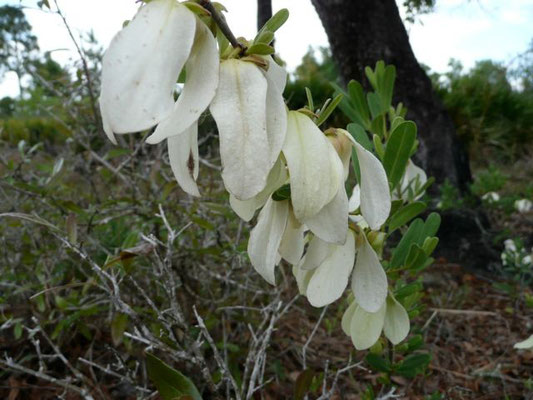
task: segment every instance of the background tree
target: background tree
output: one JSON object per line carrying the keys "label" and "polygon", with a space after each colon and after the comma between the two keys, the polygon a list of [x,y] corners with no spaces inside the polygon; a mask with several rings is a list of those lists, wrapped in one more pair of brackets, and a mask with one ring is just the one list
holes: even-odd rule
{"label": "background tree", "polygon": [[31,26],[26,19],[24,14],[21,8],[7,5],[0,8],[0,78],[8,71],[13,71],[17,75],[20,93],[21,98],[23,93],[22,78],[24,74],[24,64],[34,51],[38,50],[37,38],[33,34],[31,30]]}
{"label": "background tree", "polygon": [[[373,65],[380,59],[397,67],[397,93],[401,93],[402,100],[409,109],[408,117],[417,123],[420,133],[419,161],[423,168],[441,184],[447,179],[463,191],[467,189],[467,185],[471,178],[468,158],[458,139],[451,119],[433,90],[431,81],[417,61],[412,49],[395,0],[311,0],[321,19],[329,39],[333,56],[337,63],[342,77],[347,82],[351,79],[364,81],[364,66]],[[422,7],[426,9],[434,2],[428,1],[407,2],[413,10]]]}

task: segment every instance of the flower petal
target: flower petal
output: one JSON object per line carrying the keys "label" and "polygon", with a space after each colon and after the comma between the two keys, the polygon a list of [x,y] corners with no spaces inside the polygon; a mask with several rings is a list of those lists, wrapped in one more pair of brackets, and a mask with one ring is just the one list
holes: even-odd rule
{"label": "flower petal", "polygon": [[196,22],[194,14],[186,7],[181,5],[174,0],[154,0],[141,8],[131,22],[114,37],[103,58],[100,104],[106,132],[110,138],[115,132],[120,134],[140,131],[151,128],[169,115],[174,104],[173,92],[179,75],[188,57],[193,43]]}
{"label": "flower petal", "polygon": [[219,77],[219,56],[216,41],[208,27],[197,18],[196,29],[196,34],[189,58],[186,65],[186,80],[182,92],[175,103],[173,110],[169,117],[161,122],[151,136],[147,138],[147,143],[154,144],[184,131],[193,123],[198,120],[201,114],[207,109],[215,94]]}
{"label": "flower petal", "polygon": [[393,296],[388,296],[386,303],[387,303],[386,310],[385,320],[383,329],[386,336],[395,346],[406,338],[410,329],[410,321],[406,310]]}
{"label": "flower petal", "polygon": [[332,145],[310,118],[303,114],[292,110],[288,116],[287,136],[283,148],[283,152],[287,161],[290,176],[291,200],[296,218],[302,221],[315,215],[334,198],[338,191],[340,180],[343,174],[343,167],[341,161]]}
{"label": "flower petal", "polygon": [[359,185],[355,185],[353,189],[352,194],[349,200],[349,212],[355,212],[360,206],[360,187]]}
{"label": "flower petal", "polygon": [[275,84],[278,91],[282,94],[285,88],[287,80],[287,71],[283,67],[276,63],[276,61],[270,56],[265,57],[269,64],[268,70],[266,72],[266,77]]}
{"label": "flower petal", "polygon": [[344,244],[348,230],[348,199],[344,186],[344,182],[341,182],[338,192],[332,201],[327,204],[315,215],[309,218],[303,220],[307,227],[317,236],[321,239],[329,243],[334,243],[340,245]]}
{"label": "flower petal", "polygon": [[315,269],[330,255],[333,250],[335,246],[328,243],[322,240],[316,236],[313,236],[309,243],[305,257],[301,260],[300,267],[304,270],[311,270]]}
{"label": "flower petal", "polygon": [[169,158],[171,167],[177,181],[181,188],[186,192],[194,196],[200,196],[196,181],[199,170],[199,164],[198,143],[197,139],[198,131],[198,124],[196,121],[192,126],[187,129],[184,134],[169,137],[167,141]]}
{"label": "flower petal", "polygon": [[532,334],[529,338],[523,341],[514,344],[514,348],[517,349],[532,349],[533,347],[533,336]]}
{"label": "flower petal", "polygon": [[281,92],[277,88],[275,83],[271,80],[267,74],[267,78],[268,86],[266,98],[267,137],[270,148],[270,161],[273,165],[278,158],[285,140],[287,128],[287,109]]}
{"label": "flower petal", "polygon": [[305,245],[304,234],[306,227],[305,225],[300,223],[295,217],[292,211],[289,211],[288,221],[279,248],[279,253],[282,257],[284,259],[291,264],[296,265],[300,262],[303,254]]}
{"label": "flower petal", "polygon": [[352,283],[352,288],[354,292],[356,300],[360,307],[369,312],[375,312],[379,310],[385,302],[387,295],[388,286],[386,274],[374,250],[369,243],[365,235],[362,234],[357,237],[357,260],[355,266]]}
{"label": "flower petal", "polygon": [[361,193],[360,197],[362,214],[372,230],[377,230],[387,219],[389,215],[391,207],[391,197],[386,173],[382,164],[372,153],[356,142],[354,143],[361,171],[361,178],[360,187]]}
{"label": "flower petal", "polygon": [[289,204],[288,200],[280,201],[275,201],[269,198],[264,207],[260,212],[256,226],[251,230],[248,246],[248,253],[252,264],[258,273],[268,282],[275,286],[275,267],[278,262],[278,248],[287,223]]}
{"label": "flower petal", "polygon": [[352,301],[349,306],[345,311],[342,318],[341,322],[341,326],[343,331],[346,335],[351,336],[351,322],[354,315],[356,309],[358,305],[355,301]]}
{"label": "flower petal", "polygon": [[312,270],[303,270],[299,267],[297,265],[293,265],[292,272],[295,277],[299,291],[300,295],[306,295],[308,285],[310,280],[314,273],[314,271]]}
{"label": "flower petal", "polygon": [[309,283],[307,291],[307,296],[310,304],[316,307],[322,307],[335,301],[341,297],[348,284],[349,278],[354,266],[355,256],[355,242],[354,235],[350,232],[347,236],[345,244],[341,246],[336,246],[330,256],[323,261],[321,265],[317,268]]}
{"label": "flower petal", "polygon": [[266,107],[267,81],[257,66],[249,62],[232,59],[221,62],[220,67],[220,79],[218,89],[211,105],[210,110],[217,124],[220,140],[220,150],[223,168],[222,176],[226,187],[237,199],[246,200],[251,198],[264,189],[269,171],[272,166],[270,148],[267,136]]}
{"label": "flower petal", "polygon": [[360,306],[357,307],[351,320],[351,324],[350,329],[352,341],[357,350],[364,350],[369,348],[375,344],[379,338],[384,324],[386,309],[385,302],[377,312],[371,313],[367,312]]}
{"label": "flower petal", "polygon": [[265,188],[260,193],[248,200],[240,200],[230,193],[230,204],[235,213],[244,221],[248,221],[252,219],[256,210],[264,205],[270,196],[287,181],[288,175],[283,161],[279,158],[267,177],[267,182]]}

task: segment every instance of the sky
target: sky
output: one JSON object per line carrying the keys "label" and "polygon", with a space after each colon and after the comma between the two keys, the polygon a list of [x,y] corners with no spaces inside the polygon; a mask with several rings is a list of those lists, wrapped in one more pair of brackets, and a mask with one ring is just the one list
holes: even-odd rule
{"label": "sky", "polygon": [[[414,24],[407,24],[412,47],[418,60],[438,72],[446,72],[449,59],[456,58],[467,68],[472,67],[477,60],[490,59],[507,62],[526,50],[533,37],[533,0],[437,0],[436,10],[430,14],[421,16]],[[91,30],[105,49],[115,33],[121,28],[124,21],[132,18],[139,5],[133,0],[57,0],[76,37]],[[288,8],[290,12],[290,20],[278,31],[276,46],[278,53],[286,61],[289,70],[294,70],[309,47],[328,46],[326,34],[310,0],[273,0],[273,9]],[[0,4],[23,5],[28,19],[38,39],[41,50],[52,51],[54,59],[61,63],[70,62],[77,59],[72,44],[58,15],[41,11],[36,5],[37,0],[0,0]],[[256,31],[256,0],[219,0],[228,8],[227,20],[235,35],[253,38]],[[14,74],[6,74],[0,83],[0,97],[15,96],[18,92],[18,87]],[[49,0],[52,5],[55,0]]]}

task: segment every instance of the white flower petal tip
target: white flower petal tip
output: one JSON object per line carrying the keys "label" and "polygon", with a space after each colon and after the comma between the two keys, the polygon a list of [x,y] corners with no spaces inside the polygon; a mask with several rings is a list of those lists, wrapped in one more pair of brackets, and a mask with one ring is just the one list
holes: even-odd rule
{"label": "white flower petal tip", "polygon": [[529,338],[523,341],[514,344],[514,348],[516,349],[520,349],[524,350],[533,349],[533,336],[532,334]]}
{"label": "white flower petal tip", "polygon": [[290,111],[288,115],[287,134],[282,150],[287,162],[290,177],[291,199],[295,215],[298,220],[303,221],[314,216],[327,204],[334,198],[338,191],[343,173],[342,163],[334,148],[325,136],[309,117],[296,111]]}
{"label": "white flower petal tip", "polygon": [[294,276],[296,280],[299,291],[299,294],[305,296],[306,294],[308,285],[310,280],[314,273],[314,271],[304,270],[303,270],[299,267],[297,265],[293,265],[292,271]]}
{"label": "white flower petal tip", "polygon": [[288,178],[287,172],[284,164],[280,158],[279,158],[269,173],[265,188],[255,196],[247,200],[240,200],[230,193],[230,205],[236,214],[242,219],[247,222],[253,218],[255,211],[263,206],[271,195],[274,192],[286,182]]}
{"label": "white flower petal tip", "polygon": [[362,234],[357,237],[356,247],[357,251],[357,259],[355,265],[352,281],[352,289],[355,295],[355,298],[360,307],[369,312],[377,312],[383,305],[387,297],[388,286],[386,274],[380,262],[376,253],[369,243],[365,235]]}
{"label": "white flower petal tip", "polygon": [[[427,176],[424,170],[416,165],[412,160],[408,160],[407,166],[403,177],[400,183],[400,197],[396,191],[393,191],[393,199],[397,200],[401,199],[407,202],[409,191],[414,193],[422,187],[427,181]],[[413,200],[417,200],[423,196],[424,192],[420,192]]]}
{"label": "white flower petal tip", "polygon": [[198,126],[195,122],[190,128],[186,130],[184,134],[167,138],[170,165],[178,183],[183,190],[193,196],[199,197],[200,195],[196,181],[199,173],[199,160],[197,136],[198,134]]}
{"label": "white flower petal tip", "polygon": [[382,164],[374,155],[359,144],[354,141],[354,145],[357,153],[361,174],[360,191],[360,205],[362,214],[372,230],[378,230],[388,218],[391,208],[391,197],[386,173]]}
{"label": "white flower petal tip", "polygon": [[174,106],[173,91],[180,72],[189,56],[195,35],[196,17],[189,9],[173,0],[155,0],[140,8],[133,20],[114,37],[103,57],[101,94],[99,100],[106,134],[112,139],[112,135],[136,132],[151,128],[167,117]]}
{"label": "white flower petal tip", "polygon": [[277,90],[282,94],[284,90],[286,85],[288,75],[286,70],[275,61],[271,56],[267,56],[266,59],[268,62],[268,68],[266,72],[266,77],[276,85]]}
{"label": "white flower petal tip", "polygon": [[488,192],[481,197],[482,199],[483,200],[488,202],[489,203],[494,203],[499,201],[500,199],[500,195],[496,192]]}
{"label": "white flower petal tip", "polygon": [[348,230],[348,200],[343,180],[342,181],[336,196],[315,215],[303,221],[310,230],[321,239],[329,243],[341,245],[345,243]]}
{"label": "white flower petal tip", "polygon": [[207,109],[215,94],[219,77],[219,58],[216,41],[208,27],[197,18],[195,39],[189,58],[186,64],[186,79],[183,90],[175,104],[170,116],[159,124],[152,135],[146,139],[148,144],[155,144],[167,138],[184,132],[189,126],[199,119],[200,115]]}
{"label": "white flower petal tip", "polygon": [[355,301],[352,301],[349,306],[345,311],[342,318],[341,322],[341,326],[343,331],[347,336],[351,336],[351,323],[356,309],[358,305]]}
{"label": "white flower petal tip", "polygon": [[315,307],[322,307],[332,303],[340,298],[348,285],[350,275],[353,269],[355,258],[355,242],[354,235],[350,232],[347,236],[345,244],[341,246],[330,245],[334,247],[331,253],[314,272],[307,289],[307,297],[311,305]]}
{"label": "white flower petal tip", "polygon": [[380,309],[372,313],[365,311],[361,306],[357,306],[351,319],[350,324],[350,335],[354,345],[357,350],[365,350],[371,347],[376,343],[380,336],[384,325],[386,312],[385,302]]}
{"label": "white flower petal tip", "polygon": [[282,201],[275,201],[270,198],[266,203],[259,215],[256,226],[251,230],[248,246],[248,252],[252,265],[261,276],[270,284],[275,285],[275,267],[279,261],[278,251],[282,237],[286,227],[289,210],[289,205],[288,200]]}
{"label": "white flower petal tip", "polygon": [[352,194],[349,199],[349,212],[355,212],[360,206],[360,187],[359,185],[355,185],[353,189]]}
{"label": "white flower petal tip", "polygon": [[297,221],[292,211],[289,211],[289,214],[286,227],[279,248],[279,253],[284,260],[293,265],[297,265],[301,260],[304,250],[305,245],[304,234],[306,226]]}
{"label": "white flower petal tip", "polygon": [[393,296],[388,296],[386,303],[386,312],[383,330],[387,338],[395,345],[404,340],[408,335],[410,328],[410,322],[407,311],[405,309]]}
{"label": "white flower petal tip", "polygon": [[265,187],[268,174],[273,164],[272,155],[267,133],[266,101],[268,86],[267,80],[257,66],[252,63],[231,59],[221,62],[219,85],[215,96],[210,106],[210,110],[216,122],[219,132],[221,157],[223,168],[222,176],[227,190],[240,200],[247,200],[259,193]]}

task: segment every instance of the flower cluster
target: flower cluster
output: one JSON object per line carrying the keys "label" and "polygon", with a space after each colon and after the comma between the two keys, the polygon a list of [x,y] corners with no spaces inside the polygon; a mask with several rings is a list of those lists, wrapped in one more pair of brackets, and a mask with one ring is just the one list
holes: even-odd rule
{"label": "flower cluster", "polygon": [[[402,179],[392,195],[387,174],[381,161],[343,129],[320,130],[313,109],[288,111],[282,96],[288,74],[268,55],[228,51],[217,46],[217,41],[205,20],[185,5],[174,0],[153,0],[140,8],[136,16],[115,37],[104,55],[100,104],[105,133],[115,143],[115,135],[154,129],[146,141],[152,145],[167,139],[170,164],[180,186],[190,195],[200,196],[196,181],[198,174],[198,118],[208,108],[218,127],[223,180],[230,197],[231,208],[245,221],[250,221],[259,209],[257,223],[250,233],[248,252],[252,265],[265,280],[274,285],[276,267],[282,259],[291,264],[300,291],[314,307],[322,307],[339,299],[349,286],[353,300],[343,316],[342,325],[357,349],[366,349],[377,341],[382,331],[394,345],[403,340],[409,332],[409,319],[406,311],[389,290],[387,275],[380,261],[380,249],[384,236],[380,230],[389,217],[392,200],[406,201],[419,199],[427,180],[426,173],[409,160]],[[359,168],[358,184],[348,199],[345,185],[352,160]],[[181,95],[174,101],[176,82],[184,72],[185,81]]]}

